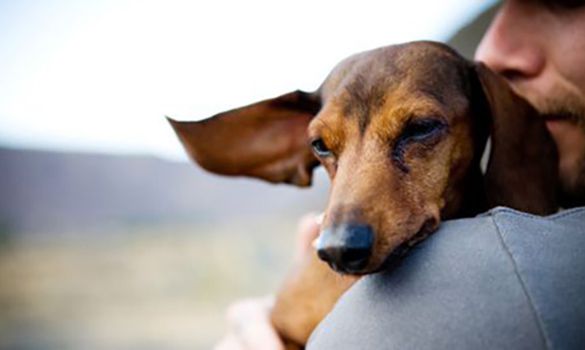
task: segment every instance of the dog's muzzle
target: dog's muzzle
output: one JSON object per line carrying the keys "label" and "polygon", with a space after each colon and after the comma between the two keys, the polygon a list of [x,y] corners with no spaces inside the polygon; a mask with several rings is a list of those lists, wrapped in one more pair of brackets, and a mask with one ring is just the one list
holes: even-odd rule
{"label": "dog's muzzle", "polygon": [[374,234],[373,230],[369,225],[359,224],[342,224],[326,229],[322,231],[316,245],[318,256],[335,270],[341,273],[358,274],[363,271],[368,264],[372,253],[374,242]]}

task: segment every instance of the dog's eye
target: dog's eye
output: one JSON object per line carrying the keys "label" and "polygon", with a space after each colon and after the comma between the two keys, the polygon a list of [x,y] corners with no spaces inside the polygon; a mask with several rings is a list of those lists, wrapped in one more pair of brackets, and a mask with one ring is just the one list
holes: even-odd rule
{"label": "dog's eye", "polygon": [[398,167],[405,172],[409,172],[409,168],[406,163],[405,158],[405,153],[408,145],[415,143],[420,143],[429,146],[440,140],[440,136],[447,127],[447,123],[439,119],[431,118],[426,118],[424,119],[418,119],[410,121],[403,130],[392,149],[391,157]]}
{"label": "dog's eye", "polygon": [[331,155],[332,153],[321,138],[320,138],[313,140],[311,143],[313,150],[317,156],[322,157],[327,157]]}
{"label": "dog's eye", "polygon": [[412,121],[408,123],[401,136],[402,140],[415,141],[423,141],[435,135],[439,132],[445,129],[446,125],[444,122],[438,119],[430,119],[421,119]]}

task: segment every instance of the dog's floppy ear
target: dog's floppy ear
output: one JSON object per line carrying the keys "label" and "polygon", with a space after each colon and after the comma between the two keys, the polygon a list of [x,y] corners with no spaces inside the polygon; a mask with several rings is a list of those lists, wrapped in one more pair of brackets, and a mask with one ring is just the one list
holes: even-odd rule
{"label": "dog's floppy ear", "polygon": [[555,144],[546,127],[544,120],[538,116],[538,112],[525,100],[516,94],[510,87],[506,81],[480,62],[473,66],[480,84],[479,98],[485,103],[477,103],[491,121],[491,151],[485,177],[485,185],[488,207],[505,206],[526,212],[542,215],[553,213],[558,209],[556,193],[558,174],[558,158]]}
{"label": "dog's floppy ear", "polygon": [[295,91],[284,95],[225,112],[197,122],[181,122],[168,119],[191,158],[204,168],[215,173],[225,175],[240,175],[260,178],[275,183],[283,182],[303,186],[310,186],[312,170],[318,163],[311,151],[307,138],[307,126],[320,109],[321,104],[318,95],[299,91]]}

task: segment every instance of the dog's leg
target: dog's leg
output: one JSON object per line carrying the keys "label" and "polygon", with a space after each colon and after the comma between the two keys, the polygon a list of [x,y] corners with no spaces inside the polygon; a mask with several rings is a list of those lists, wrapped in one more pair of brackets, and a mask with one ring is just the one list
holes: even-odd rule
{"label": "dog's leg", "polygon": [[287,349],[294,349],[293,345],[302,349],[307,340],[320,321],[329,313],[339,298],[358,278],[354,276],[341,275],[331,270],[329,266],[318,258],[315,252],[311,251],[303,260],[287,277],[283,286],[277,295],[277,299],[271,317],[272,321],[281,336],[287,344]]}

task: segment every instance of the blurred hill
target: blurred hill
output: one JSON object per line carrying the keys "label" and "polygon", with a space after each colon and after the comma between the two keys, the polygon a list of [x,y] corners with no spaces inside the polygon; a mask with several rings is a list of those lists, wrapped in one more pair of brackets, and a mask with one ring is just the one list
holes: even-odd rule
{"label": "blurred hill", "polygon": [[465,57],[469,59],[473,59],[475,51],[485,32],[489,26],[499,7],[501,1],[497,1],[471,21],[462,27],[455,33],[452,36],[446,43],[454,48]]}
{"label": "blurred hill", "polygon": [[84,153],[63,153],[46,151],[0,148],[0,230],[11,232],[42,233],[73,231],[91,232],[96,226],[100,230],[128,226],[141,226],[157,224],[192,224],[211,223],[226,220],[256,219],[267,216],[277,217],[295,215],[311,210],[319,210],[325,204],[327,181],[322,171],[318,171],[315,188],[303,190],[284,185],[273,185],[250,179],[221,177],[208,174],[191,164],[164,160],[149,156],[131,156]]}

